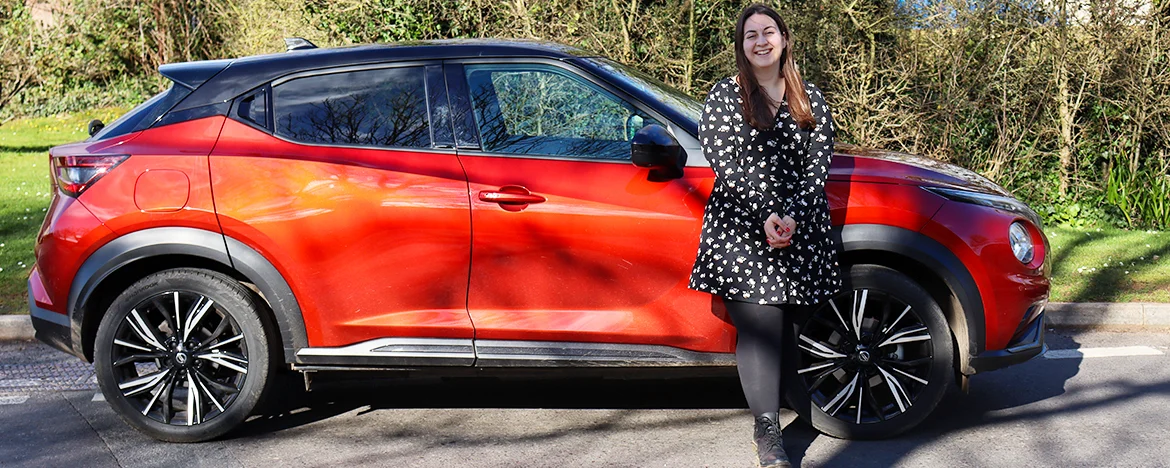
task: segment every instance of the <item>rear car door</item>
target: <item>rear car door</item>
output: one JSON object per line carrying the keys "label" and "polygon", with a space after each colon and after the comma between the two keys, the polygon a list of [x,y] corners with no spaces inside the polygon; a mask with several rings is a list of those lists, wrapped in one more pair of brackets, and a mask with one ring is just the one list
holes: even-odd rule
{"label": "rear car door", "polygon": [[[606,343],[616,345],[661,345],[703,352],[731,352],[733,328],[713,310],[711,296],[686,289],[697,247],[702,215],[710,180],[710,168],[688,168],[683,178],[665,182],[649,182],[648,171],[630,163],[630,140],[638,129],[663,119],[651,109],[635,104],[617,89],[562,61],[489,62],[469,61],[446,64],[447,80],[456,114],[455,124],[460,140],[459,158],[468,174],[473,228],[471,277],[467,304],[476,330],[477,365],[490,365],[498,354],[538,362],[549,349],[572,349],[547,342]],[[597,347],[581,346],[583,354],[597,353]]]}
{"label": "rear car door", "polygon": [[[244,242],[270,259],[293,289],[304,318],[310,348],[297,354],[305,362],[351,363],[346,358],[373,359],[409,338],[439,339],[452,363],[470,365],[473,330],[465,307],[471,241],[466,177],[455,154],[440,64],[402,63],[315,71],[283,77],[239,100],[211,157],[212,181],[218,215],[226,235]],[[415,352],[428,341],[414,339]]]}

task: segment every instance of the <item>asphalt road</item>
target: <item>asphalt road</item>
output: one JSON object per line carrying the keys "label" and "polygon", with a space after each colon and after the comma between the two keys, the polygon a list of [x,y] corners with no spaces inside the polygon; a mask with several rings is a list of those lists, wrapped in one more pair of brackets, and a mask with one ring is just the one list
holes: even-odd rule
{"label": "asphalt road", "polygon": [[[504,466],[513,467],[589,466],[754,467],[750,439],[751,420],[736,381],[728,378],[640,381],[571,380],[541,381],[460,380],[441,382],[350,385],[333,382],[306,394],[292,383],[270,412],[254,418],[227,439],[203,444],[166,444],[149,439],[130,429],[98,398],[87,367],[48,347],[26,343],[0,343],[0,466],[289,466]],[[948,396],[927,422],[895,440],[854,442],[823,437],[785,411],[787,449],[800,466],[1170,466],[1170,334],[1082,332],[1049,332],[1050,356],[972,379],[970,394],[954,393]]]}

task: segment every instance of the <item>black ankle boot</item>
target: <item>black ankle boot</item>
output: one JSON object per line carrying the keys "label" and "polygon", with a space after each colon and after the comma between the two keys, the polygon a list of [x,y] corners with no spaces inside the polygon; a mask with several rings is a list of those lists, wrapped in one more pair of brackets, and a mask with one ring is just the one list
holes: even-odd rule
{"label": "black ankle boot", "polygon": [[754,439],[757,451],[759,465],[764,468],[783,467],[788,467],[792,466],[784,449],[782,436],[778,421],[778,413],[765,413],[755,418]]}

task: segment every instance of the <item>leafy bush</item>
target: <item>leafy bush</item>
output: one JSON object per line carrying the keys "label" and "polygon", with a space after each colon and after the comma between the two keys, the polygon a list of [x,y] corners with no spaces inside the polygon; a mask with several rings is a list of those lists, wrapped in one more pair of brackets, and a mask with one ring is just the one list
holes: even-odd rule
{"label": "leafy bush", "polygon": [[[1138,2],[1142,8],[1128,8],[1130,0],[994,1],[796,0],[782,4],[782,13],[792,30],[797,57],[805,77],[826,91],[836,117],[841,141],[927,155],[981,172],[1036,207],[1050,224],[1170,228],[1170,153],[1170,2]],[[50,29],[32,25],[22,0],[0,0],[0,106],[6,90],[22,88],[0,116],[49,114],[98,106],[135,104],[164,85],[154,71],[160,63],[280,52],[282,37],[303,36],[322,46],[444,38],[489,37],[543,39],[580,47],[637,67],[701,99],[715,81],[735,73],[732,28],[743,3],[717,0],[233,0],[57,0],[59,24]],[[31,63],[35,71],[23,82],[10,78],[13,63]]]}

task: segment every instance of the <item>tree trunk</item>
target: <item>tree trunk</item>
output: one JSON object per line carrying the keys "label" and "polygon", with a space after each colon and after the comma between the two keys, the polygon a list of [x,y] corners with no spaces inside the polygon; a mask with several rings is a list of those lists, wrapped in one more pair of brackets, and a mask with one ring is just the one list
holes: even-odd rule
{"label": "tree trunk", "polygon": [[1062,197],[1068,194],[1069,184],[1071,178],[1073,157],[1073,121],[1074,117],[1070,102],[1073,98],[1069,90],[1067,58],[1067,1],[1062,0],[1060,4],[1058,21],[1059,35],[1059,52],[1057,58],[1056,76],[1058,97],[1058,114],[1060,131],[1059,146],[1059,161],[1060,165],[1059,184],[1059,193]]}

